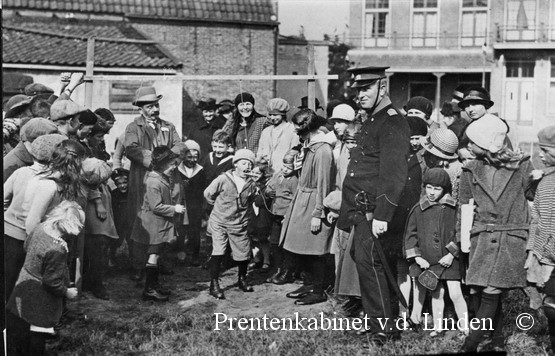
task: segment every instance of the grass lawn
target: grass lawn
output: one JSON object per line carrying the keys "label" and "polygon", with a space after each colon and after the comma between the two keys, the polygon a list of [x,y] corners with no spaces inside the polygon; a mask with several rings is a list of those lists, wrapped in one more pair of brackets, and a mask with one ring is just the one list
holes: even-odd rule
{"label": "grass lawn", "polygon": [[[356,355],[366,354],[389,355],[432,354],[456,353],[464,338],[458,331],[451,331],[439,337],[431,338],[428,331],[404,332],[401,339],[379,347],[350,332],[328,330],[306,331],[269,331],[214,330],[216,318],[214,313],[223,313],[235,317],[293,317],[296,311],[303,317],[317,317],[321,311],[330,318],[340,313],[340,307],[333,301],[311,306],[295,306],[292,299],[285,298],[285,293],[299,287],[295,285],[278,286],[262,283],[263,276],[253,274],[255,293],[241,293],[233,285],[236,281],[236,269],[227,270],[222,277],[222,286],[226,288],[226,300],[216,300],[208,295],[208,272],[202,269],[178,266],[175,275],[164,277],[164,284],[173,289],[169,302],[160,304],[140,300],[142,287],[129,280],[127,272],[122,270],[110,272],[105,282],[112,298],[108,301],[98,300],[86,291],[78,300],[69,302],[70,315],[66,319],[59,338],[48,342],[47,347],[48,354],[69,355],[251,355]],[[535,312],[528,309],[528,300],[521,291],[511,291],[504,301],[505,321],[505,333],[508,337],[507,352],[516,355],[544,355],[549,338],[545,333],[545,326]],[[515,324],[516,316],[524,312],[532,313],[536,322],[532,329],[525,332],[518,329]]]}

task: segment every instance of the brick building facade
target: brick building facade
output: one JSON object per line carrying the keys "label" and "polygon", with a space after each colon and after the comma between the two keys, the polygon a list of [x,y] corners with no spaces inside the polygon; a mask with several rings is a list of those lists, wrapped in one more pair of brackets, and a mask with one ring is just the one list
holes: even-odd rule
{"label": "brick building facade", "polygon": [[[27,1],[23,0],[5,0],[2,18],[16,17],[31,20],[35,18],[77,22],[85,24],[96,21],[125,25],[137,31],[143,39],[152,41],[178,65],[149,72],[146,68],[135,68],[131,59],[128,65],[120,63],[109,66],[103,74],[120,74],[123,81],[127,75],[149,74],[168,75],[174,82],[179,75],[272,75],[276,73],[278,24],[273,2],[269,0],[232,0],[223,2],[208,0],[187,1],[181,0],[171,0],[159,2],[146,2],[138,0],[101,0],[88,3],[66,0]],[[182,113],[173,112],[170,116],[179,116],[180,126],[186,134],[190,122],[200,115],[194,104],[203,96],[213,97],[218,100],[233,99],[241,90],[252,92],[257,100],[256,105],[257,110],[263,111],[266,101],[275,95],[275,87],[273,81],[207,81],[183,80],[181,84]],[[17,59],[2,67],[4,71],[18,71],[24,74],[32,69],[46,75],[58,76],[61,71],[84,71],[85,55],[80,62],[66,63],[50,63],[43,61],[37,65],[30,60],[26,62]],[[55,31],[62,34],[68,34],[65,26],[61,25]],[[129,87],[141,85],[135,81]],[[4,44],[11,39],[4,37]],[[171,91],[175,92],[177,86],[173,86]],[[145,78],[145,83],[153,81]],[[93,29],[89,34],[95,34]],[[105,106],[109,103],[99,103]]]}

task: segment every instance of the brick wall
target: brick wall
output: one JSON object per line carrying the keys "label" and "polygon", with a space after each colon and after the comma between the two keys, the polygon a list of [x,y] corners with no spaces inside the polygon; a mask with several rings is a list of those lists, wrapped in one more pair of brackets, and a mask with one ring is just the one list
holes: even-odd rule
{"label": "brick wall", "polygon": [[[257,28],[238,25],[194,25],[186,26],[182,23],[155,24],[151,22],[145,23],[136,23],[132,25],[146,36],[160,43],[183,64],[183,73],[187,75],[201,74],[206,75],[238,75],[242,74],[255,75],[274,75],[274,57],[275,39],[273,29],[261,27]],[[187,132],[190,121],[201,114],[195,108],[196,101],[203,96],[216,98],[218,102],[224,99],[233,99],[242,90],[253,94],[256,101],[255,106],[258,112],[264,113],[266,102],[274,96],[273,81],[185,81],[184,86],[183,112],[184,132]]]}

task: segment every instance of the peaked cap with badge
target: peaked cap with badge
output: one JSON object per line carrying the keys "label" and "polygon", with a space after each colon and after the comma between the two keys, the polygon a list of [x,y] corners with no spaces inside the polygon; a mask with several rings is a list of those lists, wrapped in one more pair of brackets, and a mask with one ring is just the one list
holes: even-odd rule
{"label": "peaked cap with badge", "polygon": [[347,69],[353,76],[351,88],[363,88],[373,84],[376,80],[386,78],[385,72],[389,67],[385,67],[368,66],[364,67],[356,67]]}

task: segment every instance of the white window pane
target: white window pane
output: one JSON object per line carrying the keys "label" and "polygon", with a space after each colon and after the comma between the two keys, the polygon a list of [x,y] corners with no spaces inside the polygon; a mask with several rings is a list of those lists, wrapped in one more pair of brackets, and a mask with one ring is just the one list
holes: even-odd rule
{"label": "white window pane", "polygon": [[438,18],[437,13],[427,13],[426,20],[426,36],[436,36],[437,30],[437,22]]}
{"label": "white window pane", "polygon": [[365,37],[373,37],[374,31],[374,14],[372,13],[367,13],[365,17]]}
{"label": "white window pane", "polygon": [[463,37],[461,40],[461,45],[464,46],[474,46],[474,41],[472,37]]}
{"label": "white window pane", "polygon": [[509,0],[507,4],[507,26],[516,27],[518,10],[520,5],[520,1],[518,0]]}
{"label": "white window pane", "polygon": [[385,33],[386,37],[390,38],[390,25],[389,27],[390,18],[388,13],[387,13],[383,15],[385,15],[385,21],[384,19],[385,27]]}
{"label": "white window pane", "polygon": [[422,47],[424,44],[424,42],[422,38],[420,37],[418,38],[413,38],[412,41],[412,46],[415,47]]}
{"label": "white window pane", "polygon": [[463,13],[462,18],[462,36],[465,37],[473,36],[474,34],[474,13]]}
{"label": "white window pane", "polygon": [[425,46],[430,47],[435,47],[437,46],[437,42],[436,38],[432,38],[428,37],[426,38],[425,39]]}
{"label": "white window pane", "polygon": [[528,24],[528,28],[534,28],[536,23],[535,19],[536,15],[536,0],[524,0],[524,4],[523,2],[526,18]]}
{"label": "white window pane", "polygon": [[549,105],[549,113],[555,113],[555,82],[552,82],[550,87],[549,94],[549,101],[548,99]]}
{"label": "white window pane", "polygon": [[413,16],[413,36],[421,37],[424,33],[424,14],[420,13],[415,13]]}
{"label": "white window pane", "polygon": [[475,15],[476,20],[475,23],[476,36],[484,36],[486,35],[487,25],[487,14],[484,10],[484,12],[476,12]]}

